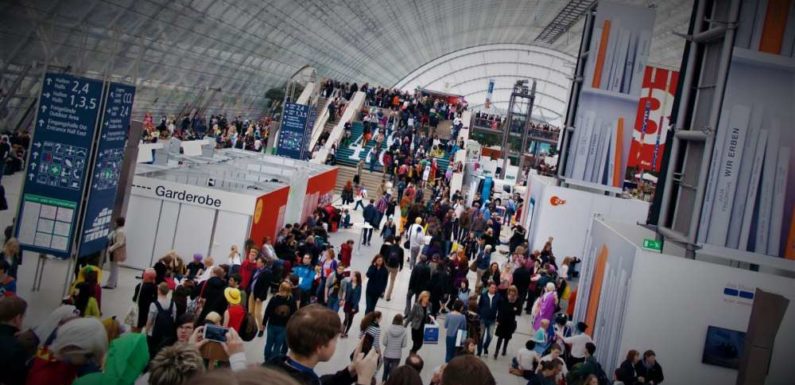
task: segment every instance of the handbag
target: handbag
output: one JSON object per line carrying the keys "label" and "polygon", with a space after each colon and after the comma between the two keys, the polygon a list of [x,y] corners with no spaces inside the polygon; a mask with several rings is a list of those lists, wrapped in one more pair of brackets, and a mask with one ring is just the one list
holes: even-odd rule
{"label": "handbag", "polygon": [[406,240],[403,244],[403,248],[406,249],[410,249],[410,244],[409,240]]}
{"label": "handbag", "polygon": [[424,344],[438,344],[439,340],[439,326],[435,322],[433,323],[425,324],[424,326],[423,339]]}
{"label": "handbag", "polygon": [[135,303],[131,305],[124,319],[124,323],[125,325],[136,326],[138,318],[138,307],[137,303]]}

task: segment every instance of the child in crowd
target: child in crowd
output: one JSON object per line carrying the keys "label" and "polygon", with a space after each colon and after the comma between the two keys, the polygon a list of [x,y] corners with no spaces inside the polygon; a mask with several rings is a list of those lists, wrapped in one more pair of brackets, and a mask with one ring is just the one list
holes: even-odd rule
{"label": "child in crowd", "polygon": [[352,226],[351,221],[350,214],[348,209],[344,209],[343,211],[342,222],[342,228],[346,229],[351,227]]}

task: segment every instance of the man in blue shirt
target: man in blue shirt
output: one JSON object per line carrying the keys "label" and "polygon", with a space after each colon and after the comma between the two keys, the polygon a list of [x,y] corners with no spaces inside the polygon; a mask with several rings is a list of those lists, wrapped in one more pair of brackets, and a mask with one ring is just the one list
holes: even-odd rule
{"label": "man in blue shirt", "polygon": [[497,285],[492,282],[489,286],[486,293],[481,294],[478,304],[478,312],[481,322],[481,329],[483,334],[478,343],[478,357],[484,352],[488,357],[488,347],[491,341],[495,329],[498,309],[498,303],[500,299],[500,296],[497,292]]}

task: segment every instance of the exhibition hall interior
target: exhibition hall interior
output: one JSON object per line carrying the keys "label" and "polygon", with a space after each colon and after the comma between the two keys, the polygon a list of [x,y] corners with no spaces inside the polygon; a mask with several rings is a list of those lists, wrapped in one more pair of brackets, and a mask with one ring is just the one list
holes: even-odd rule
{"label": "exhibition hall interior", "polygon": [[3,0],[0,5],[0,222],[4,232],[0,263],[0,385],[255,385],[659,385],[792,385],[795,378],[795,146],[795,0],[301,0]]}

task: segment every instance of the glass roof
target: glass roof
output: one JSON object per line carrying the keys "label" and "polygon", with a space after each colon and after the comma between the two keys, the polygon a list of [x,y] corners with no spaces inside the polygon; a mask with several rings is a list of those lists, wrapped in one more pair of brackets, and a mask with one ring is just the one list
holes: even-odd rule
{"label": "glass roof", "polygon": [[[138,89],[133,113],[139,118],[145,112],[171,115],[189,108],[207,108],[209,112],[225,112],[231,115],[256,115],[264,110],[266,90],[282,86],[287,78],[304,65],[314,66],[322,77],[392,86],[417,69],[445,55],[488,44],[530,44],[569,2],[562,0],[506,0],[498,1],[438,0],[118,0],[27,0],[0,2],[0,68],[0,123],[14,122],[34,101],[45,63],[51,71],[61,71],[137,84]],[[659,1],[661,33],[660,51],[652,54],[652,63],[658,55],[669,65],[678,65],[682,50],[668,49],[670,30],[685,28],[674,24],[688,19],[691,0]],[[576,25],[548,47],[556,51],[575,55],[581,34]],[[464,86],[468,80],[480,87],[480,81],[462,73],[449,81]],[[497,75],[513,72],[500,65],[492,74]],[[482,70],[473,68],[465,73],[483,77]],[[646,5],[647,0],[625,0]],[[544,71],[538,65],[533,71]]]}

